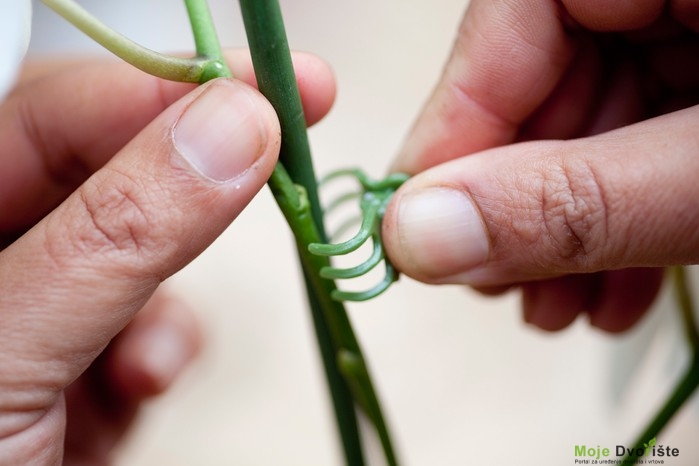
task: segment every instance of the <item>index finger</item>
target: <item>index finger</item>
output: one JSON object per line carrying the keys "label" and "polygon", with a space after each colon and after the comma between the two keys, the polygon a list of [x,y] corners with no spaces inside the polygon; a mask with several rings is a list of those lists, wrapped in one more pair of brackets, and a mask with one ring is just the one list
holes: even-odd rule
{"label": "index finger", "polygon": [[514,142],[521,125],[544,103],[562,81],[583,42],[579,33],[584,27],[590,30],[621,31],[643,27],[656,20],[663,11],[664,0],[629,1],[587,0],[472,0],[461,26],[453,51],[442,77],[406,140],[393,169],[413,174],[446,161],[478,151]]}
{"label": "index finger", "polygon": [[414,173],[463,155],[512,142],[519,126],[553,90],[574,54],[574,42],[565,30],[561,20],[562,7],[553,0],[513,1],[472,0],[461,25],[451,56],[440,80],[412,129],[394,165],[395,170]]}
{"label": "index finger", "polygon": [[[133,137],[168,106],[193,89],[195,85],[164,81],[144,73],[121,61],[93,61],[65,62],[41,65],[25,72],[23,81],[0,107],[0,182],[0,247],[3,233],[11,238],[35,222],[60,202],[91,174],[100,168]],[[327,113],[335,97],[334,80],[329,66],[313,55],[295,52],[293,58],[307,122],[312,125]],[[249,54],[246,50],[233,50],[226,53],[234,76],[254,86],[255,78]]]}

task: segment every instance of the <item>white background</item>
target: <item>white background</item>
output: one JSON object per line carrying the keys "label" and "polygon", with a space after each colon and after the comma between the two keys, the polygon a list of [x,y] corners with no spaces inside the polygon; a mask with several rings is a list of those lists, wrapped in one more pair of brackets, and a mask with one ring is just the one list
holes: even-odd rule
{"label": "white background", "polygon": [[[396,287],[372,302],[349,306],[351,315],[370,362],[404,465],[573,465],[575,445],[610,447],[629,443],[665,395],[686,362],[681,337],[668,297],[643,324],[622,338],[612,338],[590,329],[583,320],[560,334],[545,334],[522,324],[515,293],[495,300],[483,298],[461,287],[429,287],[404,278]],[[117,466],[188,465],[341,465],[341,461],[327,395],[288,231],[266,189],[212,247],[167,284],[197,307],[206,333],[206,348],[200,359],[171,392],[150,404],[117,459]],[[414,116],[439,75],[466,4],[464,0],[420,1],[416,0],[284,0],[282,4],[292,47],[320,54],[334,67],[339,85],[338,101],[329,116],[309,133],[319,172],[357,164],[376,176],[385,172]],[[159,0],[85,0],[80,3],[108,23],[146,46],[163,51],[192,49],[192,42],[182,1]],[[31,58],[102,51],[37,1]],[[699,410],[695,401],[657,441],[681,449],[681,458],[665,464],[690,465],[699,457]],[[244,46],[246,41],[236,1],[210,1],[225,46]]]}

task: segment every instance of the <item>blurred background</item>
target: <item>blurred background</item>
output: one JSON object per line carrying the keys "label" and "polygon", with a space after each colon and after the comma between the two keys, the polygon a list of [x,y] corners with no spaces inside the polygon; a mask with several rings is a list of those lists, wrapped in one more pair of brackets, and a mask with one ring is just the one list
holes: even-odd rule
{"label": "blurred background", "polygon": [[[514,293],[498,298],[484,298],[462,287],[429,287],[405,278],[375,301],[348,306],[365,350],[405,466],[472,464],[573,465],[575,445],[610,447],[629,444],[665,397],[688,360],[677,317],[667,291],[651,314],[629,334],[613,338],[596,331],[581,320],[563,332],[550,335],[524,325],[518,307],[520,298]],[[117,466],[188,465],[340,465],[341,455],[289,231],[266,189],[209,250],[165,285],[185,297],[199,312],[207,343],[199,361],[168,393],[149,404],[117,458]],[[338,100],[328,117],[309,132],[319,174],[338,167],[360,166],[376,177],[385,173],[412,121],[442,70],[467,0],[369,0],[281,0],[291,47],[319,54],[333,66],[338,82]],[[161,51],[188,51],[194,47],[183,2],[170,0],[84,0],[79,3],[119,31],[149,47]],[[30,58],[104,54],[104,52],[37,0]],[[699,403],[695,400],[658,439],[658,444],[680,448],[681,456],[665,464],[694,465],[699,454]],[[210,0],[223,45],[241,48],[246,42],[238,5],[234,0]],[[380,455],[373,451],[374,464],[383,464]]]}

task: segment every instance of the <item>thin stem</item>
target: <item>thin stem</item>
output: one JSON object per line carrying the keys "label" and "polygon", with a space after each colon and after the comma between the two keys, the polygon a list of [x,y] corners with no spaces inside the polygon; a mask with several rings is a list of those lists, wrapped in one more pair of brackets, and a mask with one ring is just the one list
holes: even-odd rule
{"label": "thin stem", "polygon": [[693,302],[687,281],[686,271],[684,267],[678,266],[672,268],[672,277],[675,290],[676,300],[682,316],[686,337],[693,350],[699,351],[699,327],[696,320],[695,308]]}
{"label": "thin stem", "polygon": [[643,448],[643,444],[656,437],[665,427],[687,400],[689,400],[699,385],[699,352],[695,352],[690,366],[669,398],[643,432],[639,435],[634,444],[634,450]]}
{"label": "thin stem", "polygon": [[658,435],[685,403],[694,393],[699,385],[699,330],[696,320],[693,301],[690,292],[684,267],[678,266],[672,268],[672,278],[677,304],[681,314],[686,337],[690,346],[692,355],[690,364],[687,370],[668,399],[649,424],[639,436],[634,444],[634,450],[643,448],[644,444]]}
{"label": "thin stem", "polygon": [[98,43],[122,59],[145,72],[155,76],[170,80],[197,83],[209,64],[208,60],[204,58],[181,58],[162,54],[146,48],[108,27],[72,0],[41,0],[47,5]]}
{"label": "thin stem", "polygon": [[203,57],[209,59],[209,65],[202,75],[200,82],[205,82],[216,77],[233,77],[225,62],[218,37],[208,4],[207,0],[185,0],[186,5],[192,29],[197,53],[198,57]]}

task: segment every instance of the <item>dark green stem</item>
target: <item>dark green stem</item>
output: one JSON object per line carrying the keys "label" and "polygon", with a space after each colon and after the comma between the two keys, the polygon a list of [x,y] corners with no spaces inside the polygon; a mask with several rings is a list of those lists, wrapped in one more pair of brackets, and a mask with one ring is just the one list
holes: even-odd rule
{"label": "dark green stem", "polygon": [[[330,264],[327,257],[312,254],[308,249],[308,245],[316,242],[321,237],[314,226],[305,189],[291,183],[288,174],[282,165],[278,164],[269,182],[270,187],[283,213],[295,236],[304,272],[318,338],[333,401],[346,459],[348,465],[364,465],[352,399],[347,397],[350,393],[373,422],[383,446],[388,465],[398,465],[384,417],[363,356],[342,303],[331,297],[337,289],[333,281],[321,277],[319,271]],[[351,360],[351,367],[341,367],[337,361],[342,358]]]}
{"label": "dark green stem", "polygon": [[[690,292],[684,267],[672,267],[672,278],[677,304],[681,314],[686,337],[691,349],[691,360],[688,368],[669,398],[661,408],[646,428],[638,437],[634,444],[633,450],[644,449],[644,444],[657,437],[679,410],[692,396],[699,385],[699,330],[697,326],[693,302]],[[627,460],[632,456],[627,455]]]}
{"label": "dark green stem", "polygon": [[292,180],[306,189],[314,222],[324,241],[325,239],[322,211],[317,192],[317,184],[307,136],[305,118],[297,86],[280,8],[276,0],[240,0],[240,4],[259,89],[272,104],[279,115],[283,138],[280,153],[280,161],[284,166]]}
{"label": "dark green stem", "polygon": [[689,289],[685,268],[679,266],[671,268],[672,274],[672,278],[676,296],[676,300],[682,316],[686,338],[691,347],[695,352],[699,350],[699,326],[697,325],[695,309]]}
{"label": "dark green stem", "polygon": [[634,450],[644,448],[644,443],[648,443],[651,439],[656,438],[685,403],[686,401],[690,399],[699,384],[699,352],[695,352],[692,359],[692,363],[685,374],[682,378],[670,397],[656,415],[646,428],[637,438],[634,444]]}
{"label": "dark green stem", "polygon": [[[279,163],[269,183],[282,210],[295,236],[308,292],[314,322],[339,428],[347,465],[359,465],[364,464],[358,425],[353,407],[355,401],[368,413],[379,434],[389,466],[397,464],[384,419],[362,353],[343,304],[331,298],[337,288],[334,281],[320,277],[320,270],[330,265],[328,258],[311,254],[308,249],[309,244],[326,241],[316,179],[307,136],[305,118],[297,85],[280,8],[277,0],[239,0],[259,89],[272,104],[279,117],[282,135]],[[352,354],[362,371],[362,384],[351,383],[338,367],[337,358],[340,353]],[[295,196],[290,191],[287,178],[301,189]]]}

